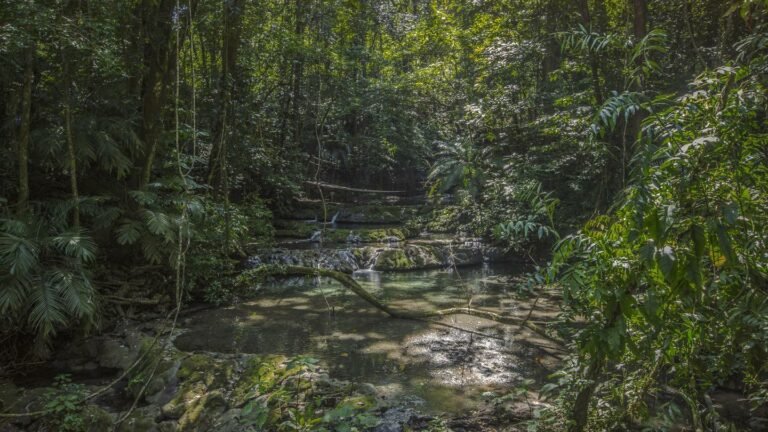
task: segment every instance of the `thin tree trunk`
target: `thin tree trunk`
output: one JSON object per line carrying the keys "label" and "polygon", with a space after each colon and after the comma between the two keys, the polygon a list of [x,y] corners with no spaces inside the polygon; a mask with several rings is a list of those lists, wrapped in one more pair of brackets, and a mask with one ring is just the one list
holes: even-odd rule
{"label": "thin tree trunk", "polygon": [[70,71],[69,57],[62,50],[62,60],[64,72],[65,93],[64,102],[65,103],[64,110],[65,130],[68,152],[71,190],[73,202],[73,225],[75,229],[79,229],[80,225],[80,215],[79,196],[77,176],[77,164],[75,146],[72,131],[71,96],[71,89],[72,85]]}
{"label": "thin tree trunk", "polygon": [[[593,90],[597,106],[602,106],[604,99],[600,82],[599,69],[599,60],[596,54],[590,49],[589,56],[590,61],[591,77],[593,86]],[[592,29],[591,16],[589,8],[588,0],[580,0],[580,13],[584,27],[589,31]]]}
{"label": "thin tree trunk", "polygon": [[647,32],[647,7],[646,0],[633,0],[634,11],[633,28],[635,38],[639,40],[646,36]]}
{"label": "thin tree trunk", "polygon": [[305,27],[303,3],[307,0],[296,0],[295,13],[295,24],[294,35],[297,41],[298,49],[292,69],[292,113],[294,146],[297,150],[301,148],[302,129],[301,106],[301,92],[303,73],[304,60],[303,53],[303,45],[302,41]]}
{"label": "thin tree trunk", "polygon": [[243,0],[231,0],[225,3],[224,18],[224,31],[221,50],[222,62],[222,67],[219,87],[220,98],[219,115],[213,129],[214,144],[209,162],[209,168],[208,183],[215,188],[216,194],[220,194],[225,186],[227,143],[227,120],[234,118],[231,108],[234,98],[236,79],[236,71],[241,34],[242,20],[245,5]]}
{"label": "thin tree trunk", "polygon": [[[630,172],[629,166],[632,156],[640,150],[642,141],[642,122],[646,115],[639,109],[629,120],[629,126],[621,139],[626,140],[627,132],[630,138],[629,145],[624,145],[623,149],[622,164],[622,185],[626,185],[627,177],[626,173]],[[633,33],[636,44],[647,35],[647,7],[646,0],[632,0],[634,12],[633,23]],[[642,79],[638,79],[634,90],[640,92],[643,88]],[[637,66],[641,66],[644,61],[641,55],[637,59]]]}
{"label": "thin tree trunk", "polygon": [[171,54],[170,43],[173,31],[171,23],[171,16],[174,4],[171,0],[162,0],[158,3],[154,0],[145,0],[139,5],[140,11],[142,36],[144,40],[144,72],[142,86],[142,129],[145,148],[145,159],[139,183],[139,188],[143,189],[150,181],[159,143],[162,126],[161,120],[163,107],[167,97],[167,84],[169,77],[167,73],[173,59]]}
{"label": "thin tree trunk", "polygon": [[25,59],[25,67],[22,91],[21,120],[19,135],[18,150],[18,195],[17,204],[19,213],[25,212],[28,206],[29,196],[30,192],[29,187],[28,157],[29,149],[29,141],[31,117],[31,99],[34,74],[33,68],[34,54],[34,44],[26,48]]}
{"label": "thin tree trunk", "polygon": [[597,385],[597,381],[602,371],[604,363],[602,356],[595,354],[589,364],[585,377],[587,384],[580,390],[575,399],[570,418],[574,423],[569,427],[569,432],[582,432],[587,425],[591,399]]}

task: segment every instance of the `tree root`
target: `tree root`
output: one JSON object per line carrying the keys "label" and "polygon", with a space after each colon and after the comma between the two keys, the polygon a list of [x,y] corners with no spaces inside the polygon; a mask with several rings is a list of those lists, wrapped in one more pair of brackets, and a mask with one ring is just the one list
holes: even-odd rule
{"label": "tree root", "polygon": [[385,313],[392,318],[417,320],[421,320],[458,314],[463,314],[491,320],[499,323],[524,327],[541,336],[560,345],[564,344],[562,340],[547,333],[543,328],[528,320],[502,315],[492,312],[469,307],[457,307],[432,311],[413,312],[396,310],[385,304],[366,290],[348,274],[327,269],[298,266],[263,265],[249,273],[256,278],[260,278],[269,276],[278,277],[300,276],[327,277],[335,280],[377,309]]}

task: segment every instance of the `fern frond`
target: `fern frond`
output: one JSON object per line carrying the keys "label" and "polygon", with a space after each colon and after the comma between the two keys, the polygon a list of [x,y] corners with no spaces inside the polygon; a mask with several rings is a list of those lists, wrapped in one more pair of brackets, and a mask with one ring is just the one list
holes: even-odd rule
{"label": "fern frond", "polygon": [[54,270],[51,274],[49,280],[49,286],[57,292],[61,299],[62,303],[65,307],[67,314],[79,319],[85,316],[91,315],[94,311],[94,298],[95,290],[89,278],[80,271],[76,271]]}
{"label": "fern frond", "polygon": [[94,261],[96,257],[96,245],[92,238],[84,234],[82,230],[75,230],[62,233],[52,238],[51,241],[56,248],[67,256],[78,259],[82,262],[87,263]]}
{"label": "fern frond", "polygon": [[0,264],[12,275],[25,275],[34,267],[38,264],[40,250],[38,244],[32,240],[15,235],[8,232],[2,232],[0,235]]}
{"label": "fern frond", "polygon": [[0,278],[0,286],[3,286],[0,290],[0,314],[6,315],[21,308],[31,288],[32,282],[30,278],[26,275],[20,276],[8,274]]}
{"label": "fern frond", "polygon": [[49,280],[35,285],[35,289],[31,290],[29,300],[31,305],[28,320],[32,328],[36,330],[39,338],[44,340],[55,334],[57,326],[62,325],[66,323],[65,307],[57,291],[56,287],[51,285]]}
{"label": "fern frond", "polygon": [[143,227],[141,222],[133,219],[123,218],[116,229],[116,240],[121,245],[129,245],[135,243],[140,238]]}

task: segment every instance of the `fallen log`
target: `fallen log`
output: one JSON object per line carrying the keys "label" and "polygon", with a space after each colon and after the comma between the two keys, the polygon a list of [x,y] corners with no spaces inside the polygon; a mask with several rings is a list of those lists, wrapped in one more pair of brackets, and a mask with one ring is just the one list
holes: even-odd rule
{"label": "fallen log", "polygon": [[387,190],[364,189],[354,188],[338,185],[331,184],[323,182],[315,181],[308,181],[303,182],[306,184],[319,187],[325,189],[337,190],[341,191],[362,193],[381,194],[398,194],[405,193],[405,191]]}
{"label": "fallen log", "polygon": [[335,280],[377,309],[385,313],[392,318],[421,320],[458,314],[464,314],[490,320],[504,324],[522,326],[543,337],[559,344],[563,344],[562,340],[549,334],[542,328],[529,320],[497,314],[497,313],[469,307],[457,307],[432,311],[425,311],[417,312],[396,310],[387,305],[366,290],[349,275],[341,272],[327,269],[298,266],[264,265],[243,274],[243,276],[252,276],[257,279],[269,276],[276,277],[302,276],[309,277],[328,277]]}
{"label": "fallen log", "polygon": [[122,305],[142,305],[151,306],[158,305],[161,303],[156,299],[127,298],[111,295],[102,295],[101,297],[104,301],[115,304]]}

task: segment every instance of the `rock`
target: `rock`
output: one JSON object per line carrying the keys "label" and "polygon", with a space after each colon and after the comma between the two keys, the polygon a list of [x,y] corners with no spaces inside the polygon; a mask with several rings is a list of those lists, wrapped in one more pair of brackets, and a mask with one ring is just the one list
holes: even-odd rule
{"label": "rock", "polygon": [[165,421],[158,423],[157,426],[159,432],[177,432],[179,429],[177,422],[173,421]]}
{"label": "rock", "polygon": [[482,250],[478,247],[464,246],[452,249],[452,254],[448,257],[450,266],[451,265],[459,266],[476,265],[482,264],[483,258]]}
{"label": "rock", "polygon": [[159,412],[158,407],[150,405],[150,406],[138,408],[133,411],[127,419],[123,421],[118,429],[118,432],[159,432],[159,430],[155,420],[158,416]]}
{"label": "rock", "polygon": [[243,411],[239,409],[230,409],[218,418],[216,420],[213,430],[220,432],[240,432],[247,430],[240,420]]}
{"label": "rock", "polygon": [[431,246],[410,244],[402,248],[394,248],[381,250],[375,257],[372,268],[375,270],[386,271],[399,271],[442,267],[444,263],[443,257],[437,249]]}
{"label": "rock", "polygon": [[176,374],[180,365],[180,361],[175,359],[163,359],[160,364],[157,371],[148,385],[144,394],[144,399],[149,403],[157,404],[172,397],[174,387],[177,381]]}
{"label": "rock", "polygon": [[164,419],[178,420],[182,417],[190,404],[204,395],[207,389],[203,383],[200,382],[196,383],[190,383],[182,385],[174,397],[168,402],[161,407],[161,418]]}
{"label": "rock", "polygon": [[380,423],[372,430],[375,432],[401,432],[415,430],[425,430],[428,426],[429,422],[433,419],[432,417],[420,415],[409,408],[396,407],[391,408],[384,412],[380,419]]}
{"label": "rock", "polygon": [[112,427],[117,416],[108,412],[102,408],[94,405],[90,405],[85,412],[85,430],[88,432],[100,432],[110,430]]}
{"label": "rock", "polygon": [[207,431],[214,430],[213,427],[216,418],[226,411],[228,406],[226,399],[222,390],[214,390],[203,394],[201,397],[193,401],[179,420],[179,431]]}
{"label": "rock", "polygon": [[356,389],[360,394],[368,396],[378,396],[378,391],[375,386],[369,383],[358,383],[356,387]]}
{"label": "rock", "polygon": [[128,368],[137,359],[138,351],[132,349],[128,346],[120,341],[113,339],[107,339],[102,341],[97,359],[99,366],[124,370]]}
{"label": "rock", "polygon": [[487,247],[483,247],[482,250],[483,260],[486,262],[499,262],[506,261],[510,258],[506,251],[502,248],[493,246],[489,246]]}

